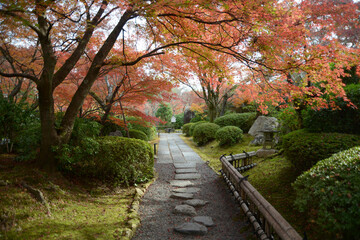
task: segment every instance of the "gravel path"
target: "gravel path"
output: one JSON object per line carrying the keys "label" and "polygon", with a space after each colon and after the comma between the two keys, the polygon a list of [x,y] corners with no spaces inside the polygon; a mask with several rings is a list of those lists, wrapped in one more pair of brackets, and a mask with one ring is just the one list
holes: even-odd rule
{"label": "gravel path", "polygon": [[[157,179],[148,189],[142,200],[140,207],[141,226],[137,231],[134,240],[183,239],[236,240],[246,239],[251,233],[243,231],[248,225],[241,212],[225,185],[224,181],[188,146],[184,143],[177,133],[167,134],[161,134],[159,145],[158,158],[155,164],[156,171],[159,175]],[[185,235],[174,231],[175,227],[192,219],[190,216],[176,215],[173,212],[175,206],[179,205],[186,200],[169,198],[173,191],[176,187],[171,186],[169,182],[175,179],[175,170],[174,163],[196,163],[196,169],[201,178],[194,180],[190,180],[194,187],[200,188],[200,191],[195,194],[194,198],[205,200],[209,202],[207,205],[196,209],[197,213],[196,216],[210,216],[215,223],[215,227],[209,227],[206,235],[202,236]]]}

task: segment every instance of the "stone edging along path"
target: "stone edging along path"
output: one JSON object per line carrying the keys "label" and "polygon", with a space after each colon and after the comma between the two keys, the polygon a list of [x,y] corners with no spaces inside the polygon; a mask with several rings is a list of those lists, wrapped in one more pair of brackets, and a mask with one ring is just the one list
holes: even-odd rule
{"label": "stone edging along path", "polygon": [[158,157],[155,166],[158,176],[157,180],[149,187],[141,201],[139,213],[141,217],[141,225],[136,232],[133,239],[137,240],[166,239],[220,239],[233,240],[246,239],[249,234],[246,230],[247,224],[243,218],[240,210],[229,193],[222,179],[188,146],[183,142],[176,132],[172,134],[161,134],[159,146]]}

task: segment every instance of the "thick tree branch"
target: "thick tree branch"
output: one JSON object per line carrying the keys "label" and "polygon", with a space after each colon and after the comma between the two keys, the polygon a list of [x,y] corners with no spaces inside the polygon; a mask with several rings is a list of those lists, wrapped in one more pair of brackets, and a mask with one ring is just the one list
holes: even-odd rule
{"label": "thick tree branch", "polygon": [[54,80],[53,89],[54,89],[60,84],[64,81],[67,76],[71,71],[74,67],[84,52],[86,47],[89,42],[94,31],[99,22],[99,20],[103,14],[108,4],[107,1],[103,1],[97,13],[91,21],[87,23],[86,31],[85,32],[77,47],[72,54],[55,74],[54,76]]}

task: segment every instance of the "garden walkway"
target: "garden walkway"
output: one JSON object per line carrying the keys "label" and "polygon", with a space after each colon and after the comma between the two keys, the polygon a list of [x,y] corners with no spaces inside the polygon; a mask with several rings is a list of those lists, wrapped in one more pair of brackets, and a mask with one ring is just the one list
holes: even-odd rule
{"label": "garden walkway", "polygon": [[158,174],[158,178],[148,189],[142,200],[140,207],[141,225],[137,231],[134,240],[182,239],[237,240],[245,239],[250,233],[245,230],[247,225],[242,216],[241,212],[226,187],[222,179],[181,139],[177,133],[162,133],[160,138],[158,154],[158,158],[155,163],[155,167]]}

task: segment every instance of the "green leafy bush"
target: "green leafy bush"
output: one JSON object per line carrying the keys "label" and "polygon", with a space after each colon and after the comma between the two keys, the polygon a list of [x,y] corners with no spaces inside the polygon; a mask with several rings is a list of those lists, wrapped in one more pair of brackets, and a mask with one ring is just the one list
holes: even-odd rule
{"label": "green leafy bush", "polygon": [[123,136],[127,135],[125,129],[121,126],[120,126],[111,120],[107,120],[106,122],[102,124],[101,133],[102,136],[107,136],[112,132],[114,132],[118,130],[122,132]]}
{"label": "green leafy bush", "polygon": [[140,130],[130,129],[129,132],[130,138],[133,138],[142,140],[147,141],[148,139],[147,135],[141,131]]}
{"label": "green leafy bush", "polygon": [[[67,171],[72,171],[72,165],[82,159],[85,159],[99,152],[99,145],[95,139],[100,133],[101,128],[101,124],[93,120],[85,118],[76,118],[75,121],[73,131],[69,143],[53,148],[57,153],[58,165],[59,169]],[[58,123],[61,119],[62,112],[57,117]]]}
{"label": "green leafy bush", "polygon": [[181,128],[184,124],[184,113],[179,114],[175,115],[176,121],[174,124],[174,128],[177,129],[181,129]]}
{"label": "green leafy bush", "polygon": [[153,167],[154,163],[153,158],[153,151],[150,145],[146,142],[141,140],[112,136],[108,136],[104,137],[98,138],[94,141],[95,151],[88,153],[86,158],[83,158],[72,165],[73,172],[81,176],[97,179],[110,182],[115,185],[123,184],[130,185],[147,181],[153,177]]}
{"label": "green leafy bush", "polygon": [[190,121],[192,123],[194,123],[202,121],[208,122],[209,120],[209,119],[206,115],[205,113],[201,113],[196,111],[195,112],[194,111],[195,115]]}
{"label": "green leafy bush", "polygon": [[212,123],[203,123],[196,125],[196,126],[193,133],[193,140],[200,146],[205,144],[215,139],[215,136],[217,131],[220,127],[216,124]]}
{"label": "green leafy bush", "polygon": [[312,132],[336,132],[354,134],[360,134],[360,84],[350,84],[343,89],[346,91],[347,96],[358,108],[356,109],[352,107],[347,106],[347,103],[340,99],[337,101],[337,105],[342,109],[336,110],[329,108],[325,108],[318,110],[314,110],[310,108],[303,112],[304,126]]}
{"label": "green leafy bush", "polygon": [[215,119],[214,123],[220,126],[221,127],[230,126],[234,126],[238,127],[244,131],[244,132],[248,132],[254,122],[256,118],[256,113],[254,112],[250,112],[252,113],[235,113],[226,115]]}
{"label": "green leafy bush", "polygon": [[282,109],[280,110],[276,116],[280,123],[280,130],[282,134],[286,134],[293,131],[297,130],[301,128],[301,121],[299,116],[296,112],[294,108],[290,107],[286,107],[288,108]]}
{"label": "green leafy bush", "polygon": [[233,145],[239,142],[243,137],[243,132],[240,128],[233,126],[225,126],[227,127],[223,127],[218,130],[217,131],[215,136],[217,141],[219,141],[219,145],[221,146],[226,145]]}
{"label": "green leafy bush", "polygon": [[[22,102],[18,103],[12,101],[6,98],[0,93],[0,141],[4,141],[6,147],[4,146],[3,150],[9,152],[15,151],[21,155],[28,153],[23,151],[31,150],[36,151],[38,141],[40,135],[40,131],[34,135],[28,130],[29,128],[33,129],[34,125],[39,126],[40,121],[37,113],[32,110],[27,104]],[[29,149],[25,147],[22,148],[21,144],[26,142],[32,145]],[[26,134],[31,134],[27,136],[23,136]],[[28,139],[24,138],[28,137]]]}
{"label": "green leafy bush", "polygon": [[360,212],[359,208],[360,198],[360,147],[353,148],[337,153],[326,159],[320,161],[308,171],[299,176],[293,185],[297,196],[295,203],[296,207],[301,211],[305,211],[309,213],[310,220],[315,220],[323,231],[324,239],[360,239]]}
{"label": "green leafy bush", "polygon": [[190,130],[191,126],[195,123],[186,123],[188,124],[184,124],[182,128],[182,132],[188,137],[192,135],[190,135]]}
{"label": "green leafy bush", "polygon": [[309,169],[315,164],[319,161],[327,158],[331,156],[331,155],[340,151],[348,149],[355,146],[360,145],[360,136],[356,135],[345,134],[335,133],[309,133],[306,129],[302,129],[290,133],[284,136],[282,141],[285,157],[290,160],[295,167],[298,171],[300,173]]}
{"label": "green leafy bush", "polygon": [[189,135],[192,136],[193,136],[193,133],[196,126],[203,123],[208,123],[205,121],[201,121],[197,122],[193,123],[194,124],[190,126]]}
{"label": "green leafy bush", "polygon": [[147,138],[147,140],[151,140],[155,138],[156,136],[156,128],[150,123],[140,118],[132,117],[130,117],[126,120],[128,120],[128,125],[129,129],[133,129],[141,131],[146,134]]}
{"label": "green leafy bush", "polygon": [[75,145],[79,142],[84,138],[93,138],[99,136],[101,128],[101,125],[97,122],[93,120],[85,118],[76,118],[74,125],[73,131],[71,137],[71,144],[75,144]]}

